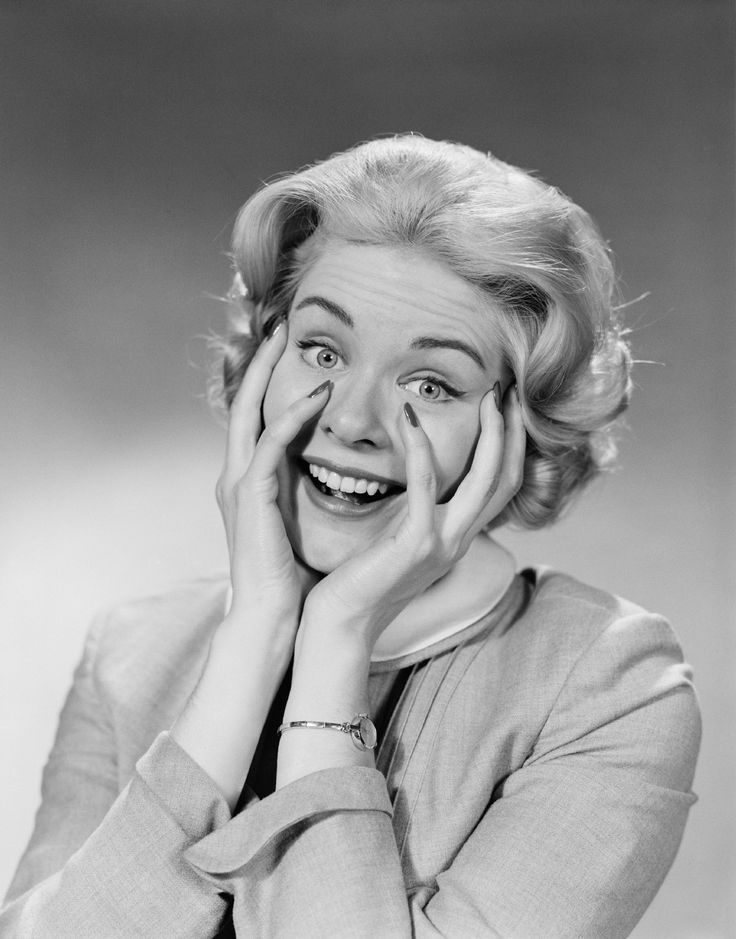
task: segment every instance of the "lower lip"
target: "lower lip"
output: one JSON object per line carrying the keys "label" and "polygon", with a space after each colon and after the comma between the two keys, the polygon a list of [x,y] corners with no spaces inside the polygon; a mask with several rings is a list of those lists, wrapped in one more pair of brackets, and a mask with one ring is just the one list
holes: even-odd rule
{"label": "lower lip", "polygon": [[401,494],[386,497],[378,501],[361,505],[327,495],[315,487],[307,473],[300,471],[307,496],[312,503],[319,508],[335,516],[345,519],[360,519],[370,515],[377,515],[393,504]]}

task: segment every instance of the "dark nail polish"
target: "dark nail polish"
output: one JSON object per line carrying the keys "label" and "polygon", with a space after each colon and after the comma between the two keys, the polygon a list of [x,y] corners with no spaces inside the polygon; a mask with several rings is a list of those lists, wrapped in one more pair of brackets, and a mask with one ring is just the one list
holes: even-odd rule
{"label": "dark nail polish", "polygon": [[273,338],[279,329],[285,321],[285,317],[282,315],[280,315],[269,325],[266,337],[269,340]]}
{"label": "dark nail polish", "polygon": [[496,407],[499,412],[502,412],[502,399],[500,383],[501,382],[497,381],[493,384],[492,390]]}
{"label": "dark nail polish", "polygon": [[332,380],[327,380],[314,389],[308,396],[310,398],[316,397],[326,390],[332,388],[333,384]]}
{"label": "dark nail polish", "polygon": [[419,422],[415,412],[411,405],[407,401],[403,407],[405,417],[410,425],[415,428],[419,426]]}

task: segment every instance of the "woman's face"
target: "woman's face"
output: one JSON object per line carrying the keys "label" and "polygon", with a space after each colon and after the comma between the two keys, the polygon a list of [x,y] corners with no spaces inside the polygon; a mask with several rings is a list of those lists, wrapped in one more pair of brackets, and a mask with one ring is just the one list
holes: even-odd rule
{"label": "woman's face", "polygon": [[301,282],[289,312],[288,344],[274,371],[264,400],[264,419],[267,424],[292,403],[329,378],[334,383],[328,403],[290,447],[279,469],[279,504],[292,545],[302,560],[317,571],[328,572],[384,536],[405,510],[405,455],[400,430],[404,402],[410,402],[431,444],[437,478],[438,502],[449,498],[470,465],[479,431],[479,402],[498,379],[504,388],[508,379],[495,343],[490,311],[467,282],[444,265],[412,249],[333,243],[329,243]]}

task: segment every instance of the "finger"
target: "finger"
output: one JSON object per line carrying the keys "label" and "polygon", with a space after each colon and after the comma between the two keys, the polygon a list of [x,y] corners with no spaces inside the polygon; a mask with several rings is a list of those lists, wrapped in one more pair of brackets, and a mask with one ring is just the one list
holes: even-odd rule
{"label": "finger", "polygon": [[522,412],[515,386],[512,386],[507,393],[504,405],[504,419],[505,427],[502,464],[495,493],[479,515],[474,526],[473,534],[477,533],[493,520],[506,506],[520,488],[523,480],[523,473],[526,450],[526,430],[524,425]]}
{"label": "finger", "polygon": [[527,434],[517,388],[515,383],[509,390],[505,407],[505,415],[507,444],[504,453],[504,460],[501,485],[505,487],[505,495],[509,498],[513,497],[520,489],[523,481],[527,441]]}
{"label": "finger", "polygon": [[405,448],[407,483],[407,500],[408,518],[413,534],[419,538],[433,532],[436,501],[436,477],[430,444],[413,408],[409,403],[404,405],[401,432]]}
{"label": "finger", "polygon": [[492,389],[481,400],[479,414],[481,427],[470,468],[446,506],[446,532],[458,541],[462,539],[497,491],[502,470],[504,443],[504,419],[496,404],[496,395]]}
{"label": "finger", "polygon": [[288,330],[285,321],[281,320],[267,339],[261,343],[248,367],[231,407],[227,438],[225,466],[224,474],[233,479],[240,478],[245,472],[249,464],[261,431],[261,408],[273,370],[285,348]]}
{"label": "finger", "polygon": [[267,425],[260,436],[243,481],[248,485],[258,485],[265,482],[270,484],[275,478],[276,469],[284,456],[287,448],[307,422],[316,416],[329,399],[333,385],[332,381],[326,381],[312,391],[309,395],[294,402],[276,419]]}

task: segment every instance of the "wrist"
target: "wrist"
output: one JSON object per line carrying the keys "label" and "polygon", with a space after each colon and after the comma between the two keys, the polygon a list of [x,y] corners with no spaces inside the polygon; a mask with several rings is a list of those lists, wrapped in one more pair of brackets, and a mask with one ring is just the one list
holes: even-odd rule
{"label": "wrist", "polygon": [[316,648],[331,649],[345,659],[356,659],[369,663],[375,640],[375,632],[371,618],[367,614],[335,609],[334,605],[326,609],[324,604],[313,601],[308,597],[303,609],[295,646],[295,655],[298,655],[301,648]]}
{"label": "wrist", "polygon": [[237,630],[238,623],[224,621],[213,636],[206,661],[198,682],[186,704],[171,728],[171,736],[214,781],[232,809],[235,805],[252,761],[270,706],[288,664],[290,653],[288,649],[277,657],[274,653],[274,646],[265,636],[249,636],[246,629]]}
{"label": "wrist", "polygon": [[[370,714],[368,687],[371,645],[361,633],[331,619],[319,620],[311,610],[303,616],[296,642],[291,687],[282,722],[300,721],[351,722],[358,714]],[[347,734],[328,729],[320,730],[297,728],[281,734],[279,747],[277,787],[320,769],[342,766],[375,766],[373,750],[359,750]]]}
{"label": "wrist", "polygon": [[243,657],[265,659],[277,666],[286,666],[293,655],[295,638],[299,619],[293,614],[287,614],[240,606],[230,609],[214,633],[211,646],[211,653],[220,656],[224,661],[233,657],[238,661],[242,661]]}
{"label": "wrist", "polygon": [[372,644],[365,635],[346,626],[304,618],[300,625],[294,645],[294,655],[295,667],[302,662],[321,660],[323,664],[330,664],[331,670],[342,670],[369,669],[372,650]]}
{"label": "wrist", "polygon": [[284,719],[293,720],[309,719],[349,721],[356,713],[367,710],[367,691],[371,649],[361,636],[329,623],[325,624],[307,619],[301,622],[295,646],[291,688]]}

